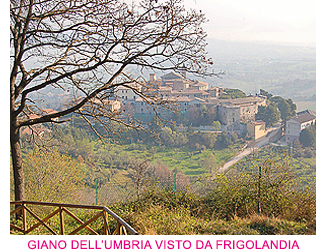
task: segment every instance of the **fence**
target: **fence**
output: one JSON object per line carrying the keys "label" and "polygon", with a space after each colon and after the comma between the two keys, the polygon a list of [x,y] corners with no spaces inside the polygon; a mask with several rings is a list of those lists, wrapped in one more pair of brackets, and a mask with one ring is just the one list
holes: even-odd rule
{"label": "fence", "polygon": [[101,185],[98,185],[98,180],[95,180],[96,184],[94,188],[86,188],[78,191],[76,195],[80,204],[92,204],[96,205],[100,204],[109,206],[115,203],[120,202],[129,202],[135,200],[145,192],[151,188],[167,189],[175,193],[185,192],[190,193],[201,194],[205,194],[208,188],[209,190],[212,184],[213,184],[208,177],[195,177],[190,179],[186,176],[180,173],[169,176],[157,178],[153,177],[142,180],[141,183],[133,182],[132,180],[126,181],[117,180],[113,179]]}
{"label": "fence", "polygon": [[[120,235],[129,233],[134,235],[138,233],[128,224],[111,210],[104,206],[92,206],[55,203],[36,202],[28,201],[22,201],[20,202],[10,202],[10,205],[16,207],[10,213],[10,217],[16,215],[22,219],[22,225],[19,225],[20,220],[11,219],[10,230],[11,232],[15,231],[27,234],[33,232],[42,225],[50,234],[57,235],[58,233],[55,229],[59,228],[59,234],[63,235],[67,234],[71,235],[78,234],[82,229],[86,229],[89,233],[94,235],[103,234],[107,235],[111,233],[111,225],[108,216],[109,214],[116,223],[115,229],[112,229],[113,235]],[[79,210],[97,211],[97,214],[90,214],[90,218],[85,222],[80,219],[72,210]],[[59,220],[48,223],[49,220],[55,216],[59,216]],[[103,219],[102,230],[100,227],[100,223],[95,223],[99,218]],[[70,232],[66,233],[65,228],[66,224],[71,225]],[[97,229],[92,229],[91,225],[97,226]],[[68,220],[65,220],[64,215],[68,215]],[[46,217],[41,219],[41,215]],[[69,218],[73,220],[69,222]],[[31,224],[31,226],[27,225]]]}

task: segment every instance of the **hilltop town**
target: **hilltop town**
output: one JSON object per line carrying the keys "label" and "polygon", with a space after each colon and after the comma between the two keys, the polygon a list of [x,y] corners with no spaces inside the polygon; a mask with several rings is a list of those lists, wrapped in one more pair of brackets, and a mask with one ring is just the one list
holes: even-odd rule
{"label": "hilltop town", "polygon": [[[147,93],[152,93],[160,95],[167,100],[175,103],[177,111],[181,114],[180,120],[188,119],[188,115],[191,109],[200,109],[204,107],[213,109],[215,113],[213,117],[220,122],[223,130],[239,132],[247,128],[245,124],[255,120],[255,116],[258,112],[258,107],[266,105],[267,97],[262,95],[249,96],[241,98],[229,99],[222,98],[225,93],[222,87],[209,86],[209,84],[198,80],[188,80],[184,71],[182,74],[171,72],[164,75],[159,80],[155,74],[150,74],[150,78],[148,82],[152,88],[146,90]],[[139,119],[148,122],[155,116],[155,112],[151,106],[147,104],[145,100],[139,96],[135,90],[135,86],[119,86],[117,89],[116,100],[112,102],[112,107],[118,109],[122,106],[130,106],[134,107],[134,116]],[[211,125],[211,121],[206,125]]]}
{"label": "hilltop town", "polygon": [[[186,72],[187,71],[183,70],[178,73],[172,72],[162,75],[159,79],[155,73],[149,74],[149,79],[138,83],[120,85],[105,99],[93,99],[94,104],[102,102],[102,106],[109,113],[129,113],[129,115],[145,124],[151,123],[157,114],[166,120],[170,119],[176,122],[179,130],[187,130],[189,125],[193,126],[195,130],[204,131],[218,130],[242,134],[246,133],[256,140],[266,136],[271,125],[258,118],[259,107],[267,107],[269,93],[267,94],[262,93],[248,96],[240,90],[232,89],[243,93],[236,96],[230,96],[225,91],[229,90],[222,87],[212,86],[208,83],[198,80],[187,79]],[[299,140],[300,134],[303,130],[311,125],[316,123],[316,112],[308,109],[293,114],[284,121],[284,129],[279,131],[277,138],[284,136],[282,141],[289,145],[293,144],[295,140]],[[26,128],[21,133],[29,135],[35,133],[40,136],[48,129],[41,125],[32,127],[34,129]],[[169,104],[169,109],[164,106],[155,106],[150,104],[144,96],[157,97]],[[56,112],[52,107],[57,106],[53,104],[50,108],[42,109],[40,114],[32,113],[25,118],[30,119],[38,118],[42,114],[48,114]],[[214,127],[214,121],[217,121],[218,126]],[[204,117],[197,115],[204,112]]]}
{"label": "hilltop town", "polygon": [[[174,119],[177,111],[177,125],[185,128],[189,125],[195,125],[197,130],[215,130],[212,125],[215,120],[220,122],[220,130],[241,134],[247,132],[255,141],[265,136],[272,130],[268,130],[266,122],[256,119],[259,110],[259,106],[267,106],[267,96],[262,94],[258,94],[232,98],[226,94],[222,87],[216,87],[202,81],[187,79],[185,68],[178,73],[172,72],[162,75],[160,79],[153,73],[149,75],[149,78],[144,85],[122,85],[117,87],[115,94],[106,102],[112,112],[123,109],[126,111],[131,112],[133,117],[146,123],[150,122],[157,115],[155,108],[147,103],[145,99],[138,94],[141,92],[151,96],[159,96],[164,100],[173,104],[173,109],[169,110],[159,107],[158,108],[160,115],[169,118]],[[283,142],[290,145],[293,144],[295,140],[299,140],[300,134],[304,129],[316,123],[316,112],[309,110],[304,110],[289,118],[284,121],[285,128],[278,127],[279,131],[276,138],[280,138],[285,135]],[[196,115],[203,109],[211,115],[206,117],[206,121],[201,122]]]}

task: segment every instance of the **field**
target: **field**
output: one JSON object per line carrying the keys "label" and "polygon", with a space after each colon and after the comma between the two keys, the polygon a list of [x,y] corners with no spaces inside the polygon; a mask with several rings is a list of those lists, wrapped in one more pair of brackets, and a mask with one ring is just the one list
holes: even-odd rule
{"label": "field", "polygon": [[[160,165],[162,164],[172,170],[180,171],[186,175],[191,176],[196,176],[211,172],[226,162],[226,161],[237,153],[239,145],[235,145],[225,149],[220,150],[208,149],[200,151],[187,149],[188,148],[172,148],[161,146],[163,147],[156,146],[150,147],[140,144],[132,144],[127,146],[115,145],[109,145],[98,149],[97,154],[101,154],[106,152],[110,154],[116,153],[118,157],[128,158],[149,159],[150,162],[156,165]],[[207,164],[209,158],[213,158]]]}

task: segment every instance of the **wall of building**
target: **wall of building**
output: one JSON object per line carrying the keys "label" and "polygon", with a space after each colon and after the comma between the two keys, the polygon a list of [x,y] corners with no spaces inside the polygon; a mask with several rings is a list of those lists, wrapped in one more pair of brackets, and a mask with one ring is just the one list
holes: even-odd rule
{"label": "wall of building", "polygon": [[240,123],[240,107],[238,106],[228,106],[222,105],[224,106],[218,106],[218,116],[219,120],[222,124],[230,126],[231,125],[236,123]]}
{"label": "wall of building", "polygon": [[291,119],[290,120],[286,122],[286,142],[289,143],[293,143],[296,139],[300,139],[299,138],[301,131],[307,128],[313,124],[314,124],[316,119],[315,119],[301,123]]}
{"label": "wall of building", "polygon": [[247,130],[250,135],[254,137],[255,140],[259,139],[265,136],[266,134],[266,127],[264,122],[250,122],[248,123],[247,124]]}
{"label": "wall of building", "polygon": [[289,142],[291,143],[295,141],[297,139],[299,139],[299,136],[301,132],[301,124],[299,122],[291,120],[290,120],[286,122],[286,142],[289,143]]}

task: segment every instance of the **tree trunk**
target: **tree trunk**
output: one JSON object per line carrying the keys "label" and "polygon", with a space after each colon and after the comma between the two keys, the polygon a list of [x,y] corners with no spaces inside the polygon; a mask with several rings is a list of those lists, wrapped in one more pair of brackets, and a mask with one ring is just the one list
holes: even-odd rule
{"label": "tree trunk", "polygon": [[10,138],[11,154],[13,167],[14,179],[15,201],[23,201],[25,198],[24,179],[23,175],[22,158],[21,152],[20,137],[20,130],[16,125],[16,119],[12,119],[11,117],[10,132]]}

